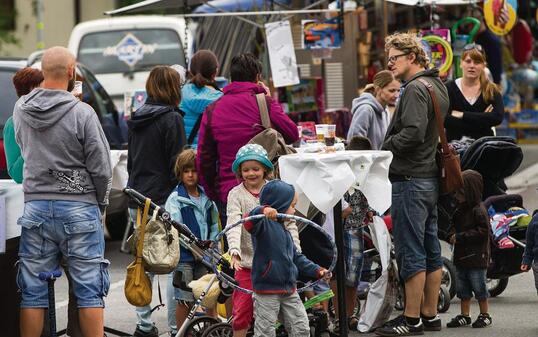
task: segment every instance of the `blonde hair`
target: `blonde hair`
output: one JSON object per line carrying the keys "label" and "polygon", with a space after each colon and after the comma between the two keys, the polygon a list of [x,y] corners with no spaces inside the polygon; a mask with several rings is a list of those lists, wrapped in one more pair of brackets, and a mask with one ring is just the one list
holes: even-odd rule
{"label": "blonde hair", "polygon": [[149,98],[156,102],[175,106],[179,104],[181,100],[181,92],[180,88],[181,84],[181,78],[178,72],[169,66],[156,66],[151,70],[146,83],[146,90]]}
{"label": "blonde hair", "polygon": [[[480,74],[479,78],[481,90],[484,100],[487,104],[493,102],[496,94],[500,94],[500,90],[499,87],[488,79],[485,69],[483,69]],[[475,63],[479,63],[483,64],[487,66],[485,55],[477,49],[475,48],[465,51],[462,55],[462,61],[469,56]]]}
{"label": "blonde hair", "polygon": [[419,64],[419,65],[427,69],[429,63],[428,58],[425,51],[423,47],[420,38],[416,34],[412,33],[396,33],[386,37],[385,42],[385,51],[388,55],[389,50],[393,48],[408,54],[412,53],[415,54],[415,60],[413,63]]}
{"label": "blonde hair", "polygon": [[190,169],[195,169],[196,152],[192,149],[185,149],[177,156],[174,169],[174,172],[178,180],[181,181],[182,178],[182,174],[186,171]]}
{"label": "blonde hair", "polygon": [[388,70],[382,70],[382,71],[377,72],[373,79],[373,83],[366,85],[362,92],[362,93],[366,92],[375,95],[375,89],[378,88],[384,88],[390,84],[395,80],[395,78],[392,72]]}

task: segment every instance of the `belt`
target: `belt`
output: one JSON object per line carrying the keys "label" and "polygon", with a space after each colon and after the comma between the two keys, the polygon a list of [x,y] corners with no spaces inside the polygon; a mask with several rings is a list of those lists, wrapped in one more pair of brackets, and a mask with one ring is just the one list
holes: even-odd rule
{"label": "belt", "polygon": [[389,180],[392,182],[403,182],[412,180],[414,178],[411,176],[395,174],[389,174]]}

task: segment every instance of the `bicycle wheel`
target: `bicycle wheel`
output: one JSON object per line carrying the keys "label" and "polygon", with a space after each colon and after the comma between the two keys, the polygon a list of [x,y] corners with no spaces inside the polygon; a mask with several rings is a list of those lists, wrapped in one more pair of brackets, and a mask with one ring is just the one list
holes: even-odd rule
{"label": "bicycle wheel", "polygon": [[220,322],[220,321],[215,318],[208,316],[202,316],[194,318],[191,322],[189,322],[185,330],[184,337],[202,337],[204,332],[207,328]]}
{"label": "bicycle wheel", "polygon": [[232,337],[233,335],[233,331],[231,325],[228,323],[218,323],[207,327],[202,335],[202,337]]}

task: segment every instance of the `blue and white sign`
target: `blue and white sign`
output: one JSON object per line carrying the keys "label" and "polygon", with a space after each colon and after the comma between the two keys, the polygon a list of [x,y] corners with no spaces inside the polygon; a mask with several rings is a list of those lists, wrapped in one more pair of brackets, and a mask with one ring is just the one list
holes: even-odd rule
{"label": "blue and white sign", "polygon": [[128,32],[123,38],[116,46],[107,47],[103,52],[103,56],[116,56],[121,61],[125,62],[128,66],[132,67],[141,60],[143,59],[145,54],[153,54],[157,48],[157,44],[145,44],[142,42],[132,34]]}

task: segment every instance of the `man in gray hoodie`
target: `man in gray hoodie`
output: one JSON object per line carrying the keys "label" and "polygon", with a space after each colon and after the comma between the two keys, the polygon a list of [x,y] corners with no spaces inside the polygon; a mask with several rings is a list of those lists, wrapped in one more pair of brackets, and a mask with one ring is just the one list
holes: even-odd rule
{"label": "man in gray hoodie", "polygon": [[382,149],[393,152],[393,159],[389,171],[389,177],[392,183],[392,202],[391,211],[395,249],[400,275],[405,283],[405,309],[403,314],[376,331],[376,334],[384,336],[399,336],[422,335],[424,330],[441,330],[441,321],[437,314],[437,303],[441,280],[442,263],[440,245],[437,235],[437,202],[439,190],[439,169],[436,163],[436,151],[439,141],[439,133],[445,130],[437,130],[433,101],[423,80],[432,86],[443,117],[448,113],[449,101],[447,90],[439,78],[437,69],[428,69],[428,59],[417,35],[397,33],[386,38],[386,48],[388,56],[388,67],[398,79],[404,81],[403,90],[385,138]]}
{"label": "man in gray hoodie", "polygon": [[23,187],[25,202],[24,214],[17,222],[22,226],[19,253],[19,270],[18,283],[22,292],[21,311],[21,337],[39,337],[43,328],[44,310],[48,306],[47,283],[38,279],[38,273],[57,269],[62,255],[67,261],[79,310],[79,319],[82,332],[85,337],[103,337],[103,299],[109,288],[108,262],[104,257],[104,237],[101,218],[108,201],[112,174],[109,146],[94,109],[80,101],[70,93],[74,83],[76,59],[65,47],[52,47],[44,53],[42,61],[44,80],[41,86],[18,100],[13,113],[16,140],[19,145],[25,162]]}

